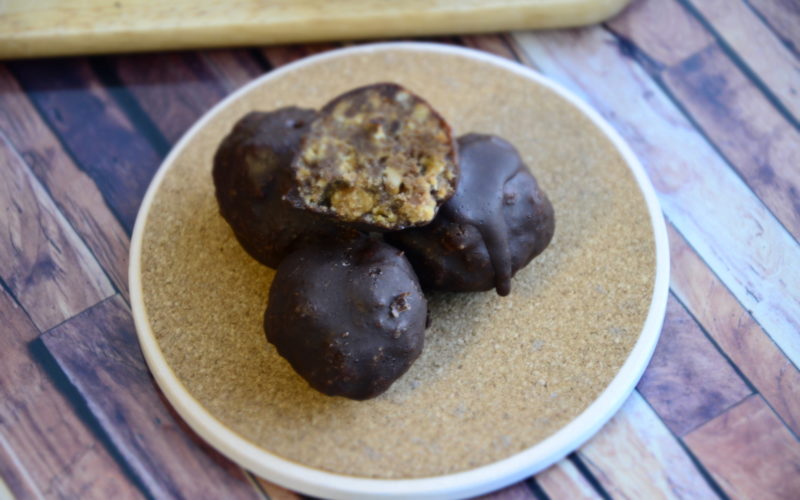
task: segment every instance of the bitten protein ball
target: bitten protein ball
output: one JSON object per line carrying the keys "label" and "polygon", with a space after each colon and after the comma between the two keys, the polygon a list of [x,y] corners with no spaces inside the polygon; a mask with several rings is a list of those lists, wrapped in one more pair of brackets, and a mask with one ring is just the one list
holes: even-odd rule
{"label": "bitten protein ball", "polygon": [[468,134],[458,139],[461,175],[456,193],[442,208],[432,224],[385,235],[387,241],[405,251],[424,288],[460,292],[496,289],[499,295],[504,296],[510,292],[510,278],[545,249],[551,240],[554,232],[555,222],[552,205],[512,145],[503,139],[495,136],[476,134]]}
{"label": "bitten protein ball", "polygon": [[399,229],[426,224],[432,220],[441,204],[453,195],[458,177],[455,144],[448,124],[426,101],[400,86],[392,83],[381,83],[355,89],[337,97],[324,106],[312,124],[292,165],[297,185],[290,197],[295,206],[323,214],[363,229],[382,231]]}
{"label": "bitten protein ball", "polygon": [[274,269],[295,245],[337,232],[338,227],[329,220],[320,215],[297,209],[282,198],[293,182],[290,164],[299,147],[301,138],[309,129],[309,125],[316,116],[316,111],[294,107],[288,107],[269,112],[252,112],[237,122],[232,130],[219,146],[214,159],[213,176],[220,213],[230,226],[241,245],[253,258]]}
{"label": "bitten protein ball", "polygon": [[352,239],[334,239],[323,245],[307,245],[286,257],[279,267],[271,287],[264,322],[267,338],[291,365],[312,387],[325,394],[360,400],[372,398],[382,393],[411,366],[422,350],[427,312],[427,305],[413,269],[400,251],[378,240],[362,236]]}

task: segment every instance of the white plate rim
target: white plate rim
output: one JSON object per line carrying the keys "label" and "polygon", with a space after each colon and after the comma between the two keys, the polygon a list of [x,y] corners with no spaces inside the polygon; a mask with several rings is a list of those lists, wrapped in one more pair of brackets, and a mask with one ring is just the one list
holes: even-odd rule
{"label": "white plate rim", "polygon": [[[411,498],[425,499],[442,498],[460,498],[477,495],[498,489],[541,471],[575,450],[599,430],[618,410],[633,390],[648,364],[657,343],[666,310],[669,281],[669,249],[666,228],[656,193],[638,159],[624,140],[594,109],[570,91],[526,66],[474,49],[424,42],[387,42],[343,48],[305,58],[269,72],[240,88],[213,107],[186,132],[164,160],[148,188],[138,213],[131,239],[129,273],[131,307],[139,342],[148,366],[160,388],[178,413],[197,434],[233,461],[258,475],[287,488],[318,497],[341,499],[383,498],[388,499]],[[213,417],[186,389],[167,363],[151,329],[144,305],[141,278],[141,259],[144,230],[153,200],[169,168],[194,135],[231,102],[254,87],[295,69],[324,60],[361,53],[369,53],[386,50],[426,51],[467,57],[487,62],[527,78],[553,91],[575,107],[605,134],[620,153],[634,176],[645,200],[654,234],[656,257],[656,272],[651,304],[639,338],[621,368],[603,392],[576,418],[538,444],[504,459],[466,471],[434,477],[396,480],[363,478],[327,472],[290,461],[257,447]]]}

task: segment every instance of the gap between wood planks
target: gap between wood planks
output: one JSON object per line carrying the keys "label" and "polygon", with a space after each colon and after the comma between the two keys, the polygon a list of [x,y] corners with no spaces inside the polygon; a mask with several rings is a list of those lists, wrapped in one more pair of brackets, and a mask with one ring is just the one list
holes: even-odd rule
{"label": "gap between wood planks", "polygon": [[[734,65],[727,57],[716,49],[717,43],[696,17],[675,0],[642,0],[632,5],[621,15],[607,23],[609,29],[624,41],[630,55],[650,74],[654,81],[721,157],[726,159],[738,176],[753,189],[775,218],[790,234],[800,234],[800,171],[791,167],[800,161],[800,133],[780,116],[759,90]],[[726,81],[726,85],[717,90],[727,97],[711,96],[724,111],[714,115],[703,109],[704,96],[692,96],[695,87],[703,87],[703,80],[695,85],[685,82],[696,78],[685,75],[684,67],[699,56],[709,60],[709,69],[701,67],[696,73],[710,73],[703,78]],[[770,174],[769,183],[762,183],[763,171]],[[759,300],[750,290],[746,290],[753,300]],[[740,302],[744,305],[748,302],[739,297]],[[778,342],[780,349],[787,346]]]}
{"label": "gap between wood planks", "polygon": [[796,129],[800,129],[800,64],[784,43],[743,0],[677,0],[701,22],[708,32],[712,34],[731,60],[739,67],[772,103],[775,107]]}
{"label": "gap between wood planks", "polygon": [[764,24],[777,34],[785,46],[799,58],[800,58],[800,24],[800,5],[794,0],[745,0],[748,5]]}
{"label": "gap between wood planks", "polygon": [[796,240],[800,242],[800,171],[777,167],[800,163],[800,132],[778,112],[768,98],[734,63],[722,50],[714,38],[699,21],[676,0],[639,0],[620,16],[606,23],[606,27],[617,36],[626,55],[634,59],[648,72],[659,87],[674,103],[720,157],[725,158],[744,183],[748,184],[779,222]]}
{"label": "gap between wood planks", "polygon": [[128,239],[115,215],[108,209],[96,184],[79,169],[62,144],[60,140],[45,123],[12,74],[0,65],[0,122],[0,127],[49,196],[64,215],[71,228],[82,237],[90,252],[101,265],[117,290],[127,293],[127,267]]}
{"label": "gap between wood planks", "polygon": [[0,455],[9,455],[0,461],[0,470],[14,492],[23,497],[27,496],[104,498],[113,495],[122,498],[136,498],[141,495],[110,454],[106,446],[98,442],[85,420],[73,411],[68,396],[47,372],[47,365],[37,358],[30,346],[40,333],[21,306],[3,291],[0,295],[0,316],[5,327],[4,335],[0,337],[0,365],[6,369],[0,371],[0,385],[3,389],[3,397],[0,401],[0,426],[2,430]]}

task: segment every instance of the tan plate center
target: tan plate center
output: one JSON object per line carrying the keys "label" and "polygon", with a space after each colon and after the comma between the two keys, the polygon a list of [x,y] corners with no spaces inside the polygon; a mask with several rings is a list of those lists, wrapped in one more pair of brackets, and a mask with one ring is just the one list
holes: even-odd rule
{"label": "tan plate center", "polygon": [[[330,472],[373,478],[417,478],[462,471],[493,462],[531,447],[571,421],[599,395],[621,367],[641,331],[652,296],[655,271],[655,248],[646,205],[633,176],[610,141],[582,114],[550,89],[490,62],[439,52],[385,49],[375,53],[351,53],[302,66],[265,81],[228,105],[190,139],[171,165],[155,197],[144,230],[142,257],[143,298],[152,329],[167,361],[185,387],[214,417],[249,441],[283,458]],[[310,389],[266,341],[261,324],[273,272],[248,258],[217,211],[210,171],[214,149],[238,118],[249,110],[268,110],[287,105],[317,107],[346,89],[378,81],[395,81],[422,95],[448,119],[457,133],[476,132],[499,134],[516,145],[554,204],[557,220],[555,237],[549,248],[513,280],[511,296],[502,299],[492,292],[472,294],[439,294],[429,297],[433,324],[427,333],[425,350],[412,369],[381,397],[365,402],[326,397]]]}

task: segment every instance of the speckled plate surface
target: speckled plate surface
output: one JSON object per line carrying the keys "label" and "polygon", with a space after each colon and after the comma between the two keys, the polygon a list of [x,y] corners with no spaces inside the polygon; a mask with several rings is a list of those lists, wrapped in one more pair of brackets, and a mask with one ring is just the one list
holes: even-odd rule
{"label": "speckled plate surface", "polygon": [[[458,497],[488,492],[545,468],[584,442],[618,409],[640,377],[654,349],[665,310],[669,272],[666,230],[654,192],[633,153],[599,115],[566,91],[531,70],[484,53],[442,45],[405,43],[359,46],[305,59],[265,75],[218,104],[185,135],[162,165],[143,202],[132,240],[130,279],[133,310],[141,346],[154,377],[177,411],[201,436],[233,460],[272,481],[309,494],[326,497]],[[248,258],[217,211],[210,171],[214,150],[235,121],[249,110],[268,110],[287,105],[318,107],[346,89],[379,81],[395,81],[422,95],[451,123],[456,133],[477,132],[499,134],[515,144],[554,204],[558,224],[551,247],[513,279],[511,296],[502,299],[493,293],[437,294],[428,297],[433,325],[427,332],[425,351],[415,365],[383,395],[366,403],[326,397],[310,389],[266,341],[261,324],[273,271]]]}

